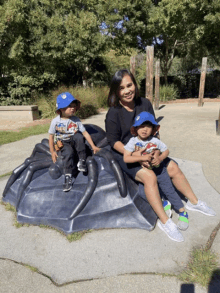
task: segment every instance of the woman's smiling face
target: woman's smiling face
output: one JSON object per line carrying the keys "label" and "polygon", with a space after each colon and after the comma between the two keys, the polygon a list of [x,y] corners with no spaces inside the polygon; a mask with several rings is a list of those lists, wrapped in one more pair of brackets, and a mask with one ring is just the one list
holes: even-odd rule
{"label": "woman's smiling face", "polygon": [[120,100],[122,104],[125,103],[125,104],[133,102],[135,95],[135,86],[132,80],[129,75],[125,75],[123,78],[119,87],[118,94]]}

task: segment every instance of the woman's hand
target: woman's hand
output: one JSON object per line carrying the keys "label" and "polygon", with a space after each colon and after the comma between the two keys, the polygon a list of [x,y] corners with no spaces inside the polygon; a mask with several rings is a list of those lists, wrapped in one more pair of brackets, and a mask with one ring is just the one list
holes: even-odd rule
{"label": "woman's hand", "polygon": [[[146,148],[143,148],[137,151],[134,151],[132,154],[132,156],[142,156],[143,152],[147,150],[145,149],[148,147],[144,147]],[[150,167],[151,169],[151,165],[149,161],[150,160],[144,160],[146,161],[139,162],[141,166],[149,169]]]}
{"label": "woman's hand", "polygon": [[143,152],[145,151],[147,147],[145,147],[137,151],[134,151],[132,154],[132,156],[142,156]]}
{"label": "woman's hand", "polygon": [[150,152],[150,154],[146,154],[141,156],[141,161],[144,162],[149,162],[150,164],[151,160],[152,162],[153,156]]}

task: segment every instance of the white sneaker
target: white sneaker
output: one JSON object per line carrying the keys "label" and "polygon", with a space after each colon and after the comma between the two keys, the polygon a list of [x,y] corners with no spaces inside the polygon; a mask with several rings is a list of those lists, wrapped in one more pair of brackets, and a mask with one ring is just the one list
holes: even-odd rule
{"label": "white sneaker", "polygon": [[208,207],[206,203],[200,200],[197,201],[199,202],[195,205],[190,203],[189,199],[184,207],[187,208],[189,210],[200,212],[208,216],[216,216],[216,214],[214,210],[212,208]]}
{"label": "white sneaker", "polygon": [[183,242],[184,240],[183,236],[179,230],[178,229],[176,224],[169,218],[165,224],[163,224],[159,219],[158,222],[158,227],[167,234],[168,237],[173,240],[179,242]]}

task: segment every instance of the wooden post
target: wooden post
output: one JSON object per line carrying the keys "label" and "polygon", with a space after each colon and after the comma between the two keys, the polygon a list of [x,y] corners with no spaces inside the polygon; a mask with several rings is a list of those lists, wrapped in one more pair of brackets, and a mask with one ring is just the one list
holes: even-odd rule
{"label": "wooden post", "polygon": [[159,108],[159,100],[160,96],[159,96],[160,80],[160,60],[159,60],[157,61],[156,62],[155,78],[155,99],[154,104],[155,110],[158,110]]}
{"label": "wooden post", "polygon": [[200,81],[199,95],[198,102],[198,106],[201,107],[203,106],[204,102],[203,103],[204,94],[205,82],[207,66],[207,57],[203,57],[202,61],[202,65]]}
{"label": "wooden post", "polygon": [[134,76],[135,76],[135,72],[136,62],[136,56],[131,56],[130,59],[130,71],[133,75]]}
{"label": "wooden post", "polygon": [[146,49],[146,92],[145,97],[149,99],[152,104],[153,101],[153,70],[154,52],[154,47],[152,46],[147,46]]}
{"label": "wooden post", "polygon": [[217,135],[220,135],[220,109],[219,111],[219,117],[217,125]]}

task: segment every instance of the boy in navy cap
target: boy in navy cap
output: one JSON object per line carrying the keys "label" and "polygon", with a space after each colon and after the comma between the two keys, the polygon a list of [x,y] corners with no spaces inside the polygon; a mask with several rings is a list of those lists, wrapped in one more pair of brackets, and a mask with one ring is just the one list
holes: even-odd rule
{"label": "boy in navy cap", "polygon": [[53,162],[56,162],[58,155],[59,150],[63,158],[65,181],[63,187],[63,191],[69,191],[72,186],[72,173],[76,166],[74,162],[74,157],[77,153],[79,159],[77,166],[79,171],[85,172],[87,171],[86,160],[86,148],[84,138],[88,141],[94,153],[98,152],[100,150],[93,142],[91,137],[83,125],[78,117],[74,116],[75,112],[80,108],[80,103],[73,95],[68,92],[64,92],[57,96],[56,113],[57,111],[58,116],[53,119],[50,126],[49,131],[49,145],[52,158]]}
{"label": "boy in navy cap", "polygon": [[[152,136],[159,130],[159,124],[155,120],[153,115],[148,112],[142,112],[135,118],[135,122],[131,128],[131,133],[133,136],[125,146],[124,159],[124,163],[148,162],[149,168],[153,170],[157,176],[158,184],[162,191],[169,201],[165,200],[163,204],[165,211],[170,218],[172,214],[171,209],[171,204],[173,205],[175,210],[179,211],[179,217],[177,227],[182,230],[186,230],[188,227],[188,215],[180,198],[173,186],[170,178],[167,172],[165,163],[163,161],[169,156],[169,151],[164,143],[157,138]],[[215,212],[210,208],[202,201],[198,200],[198,202],[202,205],[196,210],[210,216],[214,216]],[[132,156],[132,152],[140,150],[140,153]],[[197,209],[190,209],[190,203],[187,203],[186,208],[193,210]]]}

